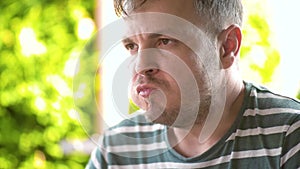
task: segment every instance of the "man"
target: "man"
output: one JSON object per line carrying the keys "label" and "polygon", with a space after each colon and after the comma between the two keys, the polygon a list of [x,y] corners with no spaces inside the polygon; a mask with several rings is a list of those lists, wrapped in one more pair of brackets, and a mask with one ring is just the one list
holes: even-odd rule
{"label": "man", "polygon": [[241,29],[242,21],[242,3],[238,0],[115,0],[115,8],[118,14],[122,15],[129,28],[123,42],[124,46],[132,56],[131,99],[144,111],[133,118],[125,120],[116,126],[106,131],[98,146],[94,151],[86,168],[250,168],[300,168],[300,105],[299,101],[273,93],[265,88],[243,81],[239,74],[238,60],[242,37]]}

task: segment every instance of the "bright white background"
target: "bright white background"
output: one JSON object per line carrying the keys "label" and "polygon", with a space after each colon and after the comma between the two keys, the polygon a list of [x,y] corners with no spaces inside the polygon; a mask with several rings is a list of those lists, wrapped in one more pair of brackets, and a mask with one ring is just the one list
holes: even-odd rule
{"label": "bright white background", "polygon": [[297,92],[300,88],[300,42],[299,44],[300,36],[300,8],[299,10],[300,4],[300,0],[269,0],[270,8],[271,6],[273,16],[272,19],[274,22],[274,30],[277,37],[279,50],[281,55],[281,61],[279,69],[281,80],[273,83],[281,83],[282,85],[278,90],[287,95],[294,97]]}

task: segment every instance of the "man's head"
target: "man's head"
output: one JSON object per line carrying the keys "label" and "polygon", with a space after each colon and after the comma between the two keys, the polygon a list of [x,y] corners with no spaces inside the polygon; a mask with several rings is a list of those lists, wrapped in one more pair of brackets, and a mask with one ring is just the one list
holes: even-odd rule
{"label": "man's head", "polygon": [[[187,4],[192,3],[194,8],[194,12],[198,14],[199,18],[197,26],[203,26],[204,32],[211,33],[215,34],[220,32],[224,29],[233,24],[235,24],[241,27],[243,20],[243,7],[240,0],[171,0],[173,4],[178,2],[177,1],[183,2]],[[118,16],[122,16],[127,15],[136,10],[137,10],[147,3],[154,1],[162,1],[160,0],[114,0],[115,11]],[[199,22],[204,21],[206,22]],[[167,1],[169,0],[164,0]]]}
{"label": "man's head", "polygon": [[[212,1],[206,0],[202,1],[184,0],[115,0],[115,6],[117,13],[124,15],[124,18],[130,27],[128,35],[123,41],[125,48],[134,56],[133,77],[131,83],[131,95],[133,100],[138,106],[147,111],[146,116],[155,122],[168,125],[172,125],[176,122],[176,127],[182,127],[191,126],[194,121],[199,124],[203,123],[212,106],[222,108],[221,102],[225,102],[226,98],[221,94],[216,92],[220,91],[224,92],[222,69],[227,69],[231,67],[235,61],[239,51],[241,40],[241,34],[239,26],[241,23],[241,7],[239,1],[226,1],[220,0]],[[213,100],[218,97],[221,100]],[[215,109],[212,111],[224,111]],[[174,33],[173,36],[168,31]],[[213,104],[218,102],[218,106]]]}

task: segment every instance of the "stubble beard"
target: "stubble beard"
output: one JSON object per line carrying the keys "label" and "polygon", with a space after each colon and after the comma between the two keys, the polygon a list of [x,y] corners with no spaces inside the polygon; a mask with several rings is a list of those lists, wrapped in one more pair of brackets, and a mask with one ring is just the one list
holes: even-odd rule
{"label": "stubble beard", "polygon": [[[196,125],[200,125],[200,126],[204,125],[204,123],[209,112],[209,109],[211,101],[211,96],[202,96],[198,108],[195,108],[194,104],[196,104],[194,102],[190,102],[190,104],[184,107],[188,107],[182,110],[180,109],[180,105],[174,106],[170,107],[172,108],[164,109],[159,105],[155,103],[151,102],[150,109],[151,110],[146,111],[145,116],[148,120],[154,123],[165,125],[169,127],[188,129],[189,129]],[[162,111],[161,113],[157,113],[158,111]],[[159,114],[158,116],[156,115]]]}
{"label": "stubble beard", "polygon": [[[181,97],[178,86],[177,87],[177,92],[172,90],[167,92],[171,93],[175,93],[176,96],[173,96],[173,101],[166,99],[171,97],[164,93],[164,90],[172,89],[170,84],[168,81],[156,78],[150,76],[145,79],[137,79],[137,80],[134,86],[141,83],[146,82],[155,85],[161,88],[156,90],[150,95],[150,97],[141,101],[136,102],[138,106],[145,110],[144,116],[148,121],[153,123],[165,125],[169,127],[183,128],[188,129],[196,125],[200,125],[204,124],[206,118],[209,112],[209,108],[211,103],[211,96],[208,91],[205,95],[200,93],[199,92],[200,98],[196,99],[192,97],[182,100]],[[139,103],[144,102],[143,106],[139,105]]]}

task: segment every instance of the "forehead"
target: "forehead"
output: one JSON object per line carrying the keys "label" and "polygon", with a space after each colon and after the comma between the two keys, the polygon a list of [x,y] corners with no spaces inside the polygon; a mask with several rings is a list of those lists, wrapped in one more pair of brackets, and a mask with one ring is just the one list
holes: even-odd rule
{"label": "forehead", "polygon": [[133,42],[137,39],[146,42],[145,40],[150,40],[159,36],[163,35],[179,41],[187,46],[195,52],[193,53],[199,53],[202,47],[203,47],[210,43],[211,39],[206,35],[207,34],[195,25],[188,21],[182,18],[164,13],[152,12],[145,12],[143,13],[135,13],[128,16],[124,19],[125,23],[124,28],[122,25],[122,30],[124,30],[124,35],[122,38],[122,43],[128,43]]}
{"label": "forehead", "polygon": [[[199,20],[196,9],[194,5],[194,0],[129,0],[125,1],[125,7],[124,5],[125,11],[127,8],[128,15],[134,14],[135,13],[152,12],[156,12],[169,14],[177,16],[187,20],[195,24],[195,22]],[[133,10],[129,10],[133,8],[135,8]]]}
{"label": "forehead", "polygon": [[159,12],[136,12],[131,14],[124,18],[124,26],[122,26],[124,31],[124,37],[131,37],[136,35],[147,34],[151,34],[155,37],[157,34],[169,36],[179,40],[188,38],[189,39],[195,39],[195,35],[201,37],[205,34],[201,29],[191,22],[190,21],[177,16]]}

